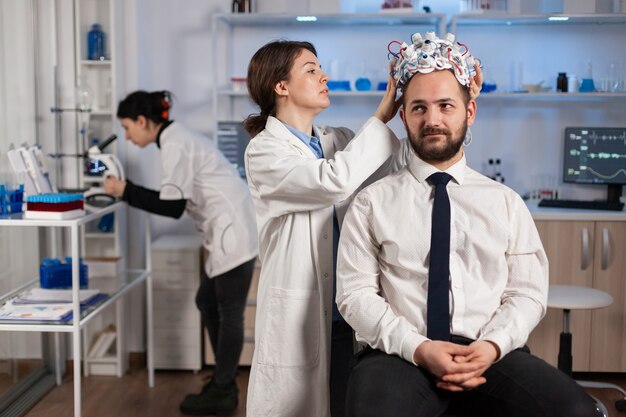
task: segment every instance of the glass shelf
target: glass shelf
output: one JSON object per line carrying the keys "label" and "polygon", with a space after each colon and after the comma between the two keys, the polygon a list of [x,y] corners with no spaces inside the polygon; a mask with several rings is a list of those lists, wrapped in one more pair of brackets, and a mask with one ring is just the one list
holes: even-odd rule
{"label": "glass shelf", "polygon": [[[145,281],[151,273],[149,271],[141,270],[129,270],[123,272],[116,277],[106,278],[95,278],[91,281],[101,281],[106,280],[106,291],[102,292],[109,295],[95,304],[81,310],[81,317],[79,325],[81,329],[93,318],[99,314],[100,312],[137,285]],[[72,332],[75,330],[73,326],[73,320],[63,321],[31,321],[9,320],[0,320],[0,326],[3,331],[25,331],[48,332]],[[39,285],[39,279],[35,279],[22,286],[11,291],[5,294],[0,297],[0,304],[4,304],[9,299],[15,296],[25,290],[35,287]]]}
{"label": "glass shelf", "polygon": [[241,26],[283,26],[300,25],[304,27],[307,25],[329,25],[333,26],[342,25],[361,26],[422,25],[439,25],[445,21],[445,14],[408,13],[364,14],[318,14],[310,15],[250,13],[219,14],[215,18],[227,24]]}
{"label": "glass shelf", "polygon": [[556,14],[526,15],[510,15],[503,13],[495,13],[469,13],[456,15],[452,17],[451,26],[451,31],[456,33],[456,27],[461,26],[510,26],[533,25],[558,25],[621,24],[626,23],[626,14],[592,14],[578,15]]}
{"label": "glass shelf", "polygon": [[[362,91],[341,91],[338,90],[334,91],[330,91],[329,94],[331,98],[336,97],[382,97],[385,91],[376,90]],[[218,95],[223,96],[235,97],[248,98],[248,92],[229,89],[221,89],[218,91]]]}
{"label": "glass shelf", "polygon": [[123,207],[125,203],[121,202],[117,202],[108,206],[92,211],[86,208],[86,214],[78,218],[61,220],[49,219],[27,219],[23,218],[24,213],[18,213],[2,216],[0,216],[0,226],[12,226],[23,227],[27,226],[38,227],[42,226],[51,227],[67,227],[78,226],[99,218],[106,214],[111,213]]}
{"label": "glass shelf", "polygon": [[[519,100],[574,101],[594,101],[617,100],[622,100],[626,99],[626,92],[616,93],[604,93],[600,92],[592,93],[558,93],[554,92],[532,93],[483,93],[478,98],[479,101],[496,99]],[[377,90],[372,90],[368,91],[329,91],[331,99],[337,97],[353,98],[364,97],[382,97],[385,92]],[[243,98],[249,97],[247,91],[240,91],[229,89],[220,89],[217,94],[224,96]]]}
{"label": "glass shelf", "polygon": [[82,60],[80,61],[81,65],[85,66],[102,67],[110,67],[112,62],[109,58],[108,60],[100,60],[102,61],[96,60]]}
{"label": "glass shelf", "polygon": [[99,233],[95,232],[88,233],[90,232],[83,233],[85,238],[98,239],[111,239],[116,238],[115,233],[109,232],[103,232]]}
{"label": "glass shelf", "polygon": [[502,99],[509,100],[534,100],[557,101],[595,101],[618,100],[622,100],[626,99],[626,93],[566,93],[547,92],[543,93],[483,93],[478,97],[477,101]]}

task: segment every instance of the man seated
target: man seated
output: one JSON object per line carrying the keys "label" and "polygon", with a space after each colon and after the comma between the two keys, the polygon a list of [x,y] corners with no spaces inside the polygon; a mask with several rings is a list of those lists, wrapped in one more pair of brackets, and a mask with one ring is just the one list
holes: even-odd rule
{"label": "man seated", "polygon": [[419,35],[394,59],[397,81],[404,94],[400,111],[413,151],[408,166],[364,189],[353,201],[342,227],[338,259],[337,303],[342,315],[355,331],[358,341],[367,345],[357,356],[348,387],[347,416],[432,417],[450,413],[483,417],[600,417],[594,402],[570,377],[531,354],[525,346],[529,334],[545,314],[548,284],[548,261],[529,211],[520,197],[512,190],[468,168],[462,146],[468,128],[475,120],[477,105],[468,95],[470,55],[459,52],[450,35],[443,41],[428,33],[424,41]]}

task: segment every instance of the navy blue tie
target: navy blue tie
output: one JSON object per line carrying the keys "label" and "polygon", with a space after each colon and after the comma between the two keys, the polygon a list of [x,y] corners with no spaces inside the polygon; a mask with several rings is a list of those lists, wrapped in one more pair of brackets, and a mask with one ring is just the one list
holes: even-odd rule
{"label": "navy blue tie", "polygon": [[449,268],[450,246],[450,203],[446,187],[452,177],[448,173],[438,172],[430,176],[427,180],[430,184],[435,186],[434,200],[432,216],[431,242],[429,268],[427,311],[427,337],[432,340],[450,340],[449,291]]}
{"label": "navy blue tie", "polygon": [[310,142],[309,144],[312,149],[316,155],[318,159],[323,158],[324,156],[322,148],[320,142],[319,138],[315,137],[311,137]]}

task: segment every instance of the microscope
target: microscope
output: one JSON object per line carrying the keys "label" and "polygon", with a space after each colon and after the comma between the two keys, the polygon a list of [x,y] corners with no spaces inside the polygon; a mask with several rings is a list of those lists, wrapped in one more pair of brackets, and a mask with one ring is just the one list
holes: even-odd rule
{"label": "microscope", "polygon": [[[115,140],[117,139],[117,135],[113,134],[102,142],[92,146],[88,149],[84,156],[85,160],[85,174],[91,176],[101,176],[103,179],[109,176],[114,176],[123,181],[125,177],[122,165],[118,158],[114,154],[102,153],[102,150]],[[97,186],[89,188],[85,193],[85,198],[98,195],[107,195],[101,186]]]}

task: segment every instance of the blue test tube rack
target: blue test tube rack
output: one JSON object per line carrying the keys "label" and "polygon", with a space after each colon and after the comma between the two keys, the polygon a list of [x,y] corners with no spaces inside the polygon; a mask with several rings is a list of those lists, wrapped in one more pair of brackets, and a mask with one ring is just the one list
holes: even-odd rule
{"label": "blue test tube rack", "polygon": [[15,213],[19,213],[23,211],[24,193],[24,185],[19,185],[17,189],[8,188],[5,184],[0,184],[0,215],[7,215]]}
{"label": "blue test tube rack", "polygon": [[[40,287],[50,289],[66,289],[72,287],[72,257],[66,257],[64,261],[54,258],[44,258],[40,266]],[[79,259],[79,284],[80,288],[88,288],[88,266],[84,264],[82,258]]]}

